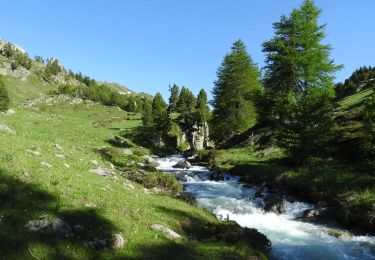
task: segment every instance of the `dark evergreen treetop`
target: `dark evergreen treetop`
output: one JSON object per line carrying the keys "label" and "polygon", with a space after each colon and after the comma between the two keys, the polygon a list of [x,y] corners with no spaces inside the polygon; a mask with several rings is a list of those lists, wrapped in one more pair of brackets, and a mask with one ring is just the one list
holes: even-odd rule
{"label": "dark evergreen treetop", "polygon": [[333,59],[330,58],[331,45],[321,43],[325,36],[324,30],[326,25],[319,25],[318,21],[321,11],[314,4],[312,0],[305,0],[299,9],[294,9],[289,17],[282,16],[279,22],[274,23],[275,35],[271,40],[267,41],[263,44],[263,50],[266,54],[265,78],[264,83],[267,91],[283,94],[291,92],[298,93],[309,93],[310,89],[315,87],[324,88],[332,92],[333,85],[334,73],[342,67],[335,65]]}
{"label": "dark evergreen treetop", "polygon": [[142,120],[143,126],[148,127],[152,127],[153,125],[154,119],[153,121],[152,107],[152,103],[149,101],[147,99],[144,103],[142,114]]}
{"label": "dark evergreen treetop", "polygon": [[253,99],[255,93],[260,90],[260,82],[259,80],[260,74],[256,66],[247,52],[246,47],[242,41],[238,40],[233,45],[230,53],[225,56],[223,61],[217,72],[217,79],[215,82],[215,86],[212,92],[213,98],[211,103],[213,107],[212,117],[212,126],[214,130],[213,138],[218,142],[222,142],[236,134],[246,130],[254,123],[256,113],[254,112]]}
{"label": "dark evergreen treetop", "polygon": [[197,97],[196,114],[196,119],[198,124],[201,124],[207,122],[209,118],[210,113],[208,105],[207,94],[204,89],[201,89]]}
{"label": "dark evergreen treetop", "polygon": [[343,82],[345,83],[337,83],[336,86],[335,91],[336,89],[336,95],[338,99],[344,98],[346,96],[351,95],[357,92],[357,90],[360,90],[365,88],[369,88],[375,86],[375,67],[368,66],[363,66],[358,69],[352,73],[350,77]]}
{"label": "dark evergreen treetop", "polygon": [[169,87],[170,95],[169,101],[168,112],[171,113],[176,112],[177,107],[179,98],[179,94],[180,92],[179,87],[175,84],[171,87]]}
{"label": "dark evergreen treetop", "polygon": [[168,132],[169,130],[170,122],[169,117],[167,111],[167,105],[159,92],[156,94],[153,99],[152,106],[152,112],[153,124],[155,129],[161,132]]}
{"label": "dark evergreen treetop", "polygon": [[194,119],[196,103],[196,99],[192,92],[187,88],[182,86],[177,105],[177,110],[180,114],[180,120],[182,121],[181,124],[184,130],[190,130],[193,126],[195,122],[195,117]]}

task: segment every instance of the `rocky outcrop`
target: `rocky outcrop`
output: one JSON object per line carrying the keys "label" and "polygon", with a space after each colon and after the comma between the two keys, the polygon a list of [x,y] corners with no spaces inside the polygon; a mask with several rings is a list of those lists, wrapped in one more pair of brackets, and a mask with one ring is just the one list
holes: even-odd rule
{"label": "rocky outcrop", "polygon": [[38,219],[29,221],[25,226],[25,227],[28,231],[41,233],[45,234],[54,235],[60,237],[69,237],[71,234],[72,229],[71,229],[70,225],[61,219],[57,218],[50,220],[46,217],[44,216]]}
{"label": "rocky outcrop", "polygon": [[326,203],[323,201],[321,201],[317,203],[313,209],[306,210],[301,218],[303,220],[310,220],[329,219],[334,219],[336,214],[336,209],[332,207],[328,207]]}
{"label": "rocky outcrop", "polygon": [[0,122],[0,132],[2,132],[8,134],[16,134],[14,133],[16,132],[11,129],[6,125],[5,124]]}
{"label": "rocky outcrop", "polygon": [[179,161],[178,163],[171,167],[175,168],[188,169],[192,167],[190,163],[187,161]]}
{"label": "rocky outcrop", "polygon": [[271,186],[267,183],[264,182],[258,190],[256,191],[255,196],[256,197],[261,197],[264,195],[262,194],[271,190]]}
{"label": "rocky outcrop", "polygon": [[91,248],[93,248],[97,250],[109,250],[107,249],[117,250],[121,249],[127,242],[127,240],[123,238],[124,237],[120,234],[115,234],[111,236],[113,237],[107,238],[95,238],[91,241],[85,242],[85,245]]}
{"label": "rocky outcrop", "polygon": [[281,213],[285,212],[285,210],[282,197],[276,194],[266,194],[263,199],[264,203],[264,210],[267,212]]}
{"label": "rocky outcrop", "polygon": [[213,143],[210,141],[209,134],[209,127],[207,122],[204,123],[200,125],[196,124],[193,126],[193,130],[189,133],[187,134],[188,138],[188,141],[190,145],[190,148],[194,150],[202,150],[211,147],[213,147]]}
{"label": "rocky outcrop", "polygon": [[214,168],[213,168],[211,173],[210,176],[210,180],[213,181],[223,181],[224,179],[224,173],[221,168],[217,167],[216,167]]}
{"label": "rocky outcrop", "polygon": [[112,170],[99,168],[97,169],[93,169],[89,171],[92,173],[93,173],[106,177],[114,177],[115,175],[115,174]]}
{"label": "rocky outcrop", "polygon": [[169,228],[166,227],[160,224],[154,224],[149,227],[153,230],[160,231],[165,234],[168,238],[176,239],[180,239],[182,237],[179,234]]}

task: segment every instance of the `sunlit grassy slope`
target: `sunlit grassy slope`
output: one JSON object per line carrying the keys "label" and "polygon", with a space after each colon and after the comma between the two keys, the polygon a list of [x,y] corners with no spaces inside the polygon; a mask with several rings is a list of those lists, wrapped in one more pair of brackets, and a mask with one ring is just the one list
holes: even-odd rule
{"label": "sunlit grassy slope", "polygon": [[[110,165],[97,151],[98,147],[109,146],[108,139],[126,129],[133,129],[140,124],[139,117],[132,115],[113,107],[81,104],[72,106],[66,103],[53,105],[41,104],[28,108],[22,107],[25,101],[50,92],[55,87],[40,84],[37,78],[30,77],[25,83],[6,76],[4,80],[9,91],[12,102],[11,107],[17,112],[13,115],[0,117],[0,121],[16,133],[10,134],[0,131],[0,259],[201,259],[216,259],[226,257],[246,258],[257,253],[247,244],[242,243],[230,244],[212,238],[198,239],[197,235],[207,223],[219,223],[214,216],[202,209],[175,198],[155,194],[151,195],[145,193],[143,187],[124,178],[116,171],[117,179],[103,177],[89,171],[98,167],[110,169]],[[25,227],[26,223],[42,216],[62,218],[72,226],[79,224],[84,226],[84,230],[74,230],[73,237],[65,239],[28,232]],[[84,246],[85,242],[108,237],[119,232],[128,242],[120,251],[105,251],[97,250]],[[161,233],[150,229],[150,225],[156,223],[163,224],[182,235],[182,240],[171,240]],[[63,150],[56,148],[57,143]]]}

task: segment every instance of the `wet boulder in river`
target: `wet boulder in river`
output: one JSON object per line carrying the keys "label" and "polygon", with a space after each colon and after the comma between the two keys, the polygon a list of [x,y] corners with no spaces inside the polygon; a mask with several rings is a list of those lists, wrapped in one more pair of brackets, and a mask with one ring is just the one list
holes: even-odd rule
{"label": "wet boulder in river", "polygon": [[271,187],[268,183],[264,182],[261,186],[257,191],[255,194],[256,199],[258,197],[262,197],[264,192],[266,192],[270,191]]}
{"label": "wet boulder in river", "polygon": [[264,197],[263,202],[264,200],[264,210],[267,212],[271,212],[280,213],[278,214],[285,212],[285,210],[282,197],[276,194],[266,194]]}
{"label": "wet boulder in river", "polygon": [[210,180],[213,181],[223,181],[224,179],[224,172],[220,169],[222,168],[216,167],[212,169],[212,173],[210,175]]}
{"label": "wet boulder in river", "polygon": [[333,219],[335,216],[336,211],[335,208],[332,207],[328,207],[328,206],[325,202],[321,201],[317,203],[313,209],[306,210],[301,218],[305,220],[327,219]]}
{"label": "wet boulder in river", "polygon": [[189,169],[192,167],[190,163],[187,161],[179,161],[178,163],[173,166],[173,168]]}

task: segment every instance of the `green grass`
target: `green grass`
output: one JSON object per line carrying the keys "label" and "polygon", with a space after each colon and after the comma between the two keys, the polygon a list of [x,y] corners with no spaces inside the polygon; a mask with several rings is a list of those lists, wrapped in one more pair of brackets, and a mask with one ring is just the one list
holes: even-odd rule
{"label": "green grass", "polygon": [[[0,120],[17,133],[13,135],[0,132],[0,246],[1,256],[7,259],[141,259],[147,258],[154,259],[216,259],[230,256],[238,258],[243,258],[260,253],[249,246],[239,243],[233,245],[212,238],[198,239],[195,232],[208,223],[219,223],[214,216],[204,210],[172,197],[144,194],[142,186],[132,183],[136,189],[127,188],[123,183],[130,182],[116,173],[117,179],[109,179],[89,172],[97,167],[110,168],[109,163],[97,152],[97,148],[111,146],[106,140],[126,129],[133,129],[140,124],[140,120],[132,119],[127,113],[114,108],[97,105],[79,105],[73,106],[63,104],[59,105],[39,105],[29,109],[16,107],[16,114],[0,118]],[[72,225],[83,224],[86,228],[82,231],[76,231],[72,238],[63,239],[27,232],[24,226],[27,222],[44,215],[62,218]],[[97,251],[84,246],[85,241],[108,236],[115,233],[121,233],[128,241],[127,245],[119,251]],[[183,236],[182,241],[172,241],[159,232],[150,230],[149,225],[159,223],[171,228]],[[11,97],[15,97],[18,103],[26,97],[22,95],[17,99],[15,93],[11,93]],[[56,150],[55,144],[60,144],[64,151]],[[55,154],[63,154],[66,158],[59,158]],[[45,167],[42,162],[50,164],[52,168]],[[93,165],[92,160],[97,160],[99,165]],[[37,151],[41,155],[36,155],[29,151]],[[37,91],[29,96],[37,95]],[[63,164],[69,164],[69,169]]]}
{"label": "green grass", "polygon": [[362,106],[363,104],[363,100],[372,93],[373,90],[371,89],[368,89],[361,91],[353,95],[351,95],[343,99],[338,102],[340,106],[340,110],[348,110],[358,108]]}

